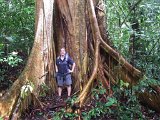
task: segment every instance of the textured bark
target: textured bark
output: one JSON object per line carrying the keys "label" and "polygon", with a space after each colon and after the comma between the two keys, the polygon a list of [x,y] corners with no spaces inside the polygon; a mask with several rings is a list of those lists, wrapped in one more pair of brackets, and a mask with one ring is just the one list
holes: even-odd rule
{"label": "textured bark", "polygon": [[151,109],[156,111],[156,112],[160,113],[160,97],[159,93],[154,94],[156,93],[149,93],[148,91],[144,91],[146,92],[140,93],[138,95],[139,99],[141,104],[142,104],[146,107],[152,108]]}
{"label": "textured bark", "polygon": [[138,93],[138,97],[140,101],[140,103],[144,104],[143,105],[152,109],[159,113],[160,113],[160,86],[154,85],[150,85],[150,87],[152,90],[152,92],[145,90],[144,92],[140,92]]}
{"label": "textured bark", "polygon": [[[80,107],[84,102],[85,98],[86,99],[88,92],[89,94],[89,89],[91,86],[97,74],[98,66],[100,70],[101,69],[102,69],[100,65],[98,64],[99,48],[99,44],[101,44],[101,48],[102,47],[104,51],[105,50],[108,55],[112,57],[114,61],[118,63],[118,68],[119,72],[121,70],[122,72],[118,74],[115,75],[119,77],[124,79],[123,80],[127,81],[131,83],[132,80],[134,80],[134,82],[137,82],[142,76],[141,72],[128,63],[121,55],[112,48],[102,39],[99,28],[95,13],[93,2],[94,1],[90,0],[88,2],[89,15],[91,28],[94,41],[95,49],[95,61],[94,65],[95,65],[91,76],[83,91],[80,94],[76,103],[80,103]],[[106,72],[109,73],[110,70]],[[124,75],[122,74],[124,71]],[[102,82],[103,84],[105,83],[103,82]],[[114,63],[113,65],[115,66]],[[131,81],[128,80],[130,79]],[[109,62],[110,64],[110,61]]]}
{"label": "textured bark", "polygon": [[83,82],[87,80],[86,74],[87,74],[87,51],[87,41],[85,17],[85,2],[82,0],[57,0],[57,2],[60,14],[58,19],[62,19],[60,21],[61,27],[60,25],[62,31],[57,31],[64,33],[63,36],[63,40],[66,42],[60,43],[64,45],[69,53],[74,60],[76,64],[76,68],[74,74],[73,73],[74,83],[74,88],[77,92],[81,87],[82,90],[82,86]]}
{"label": "textured bark", "polygon": [[99,28],[101,35],[102,38],[108,45],[113,46],[111,41],[109,39],[109,34],[107,30],[106,18],[107,16],[106,17],[106,12],[104,0],[96,0],[95,9],[96,14]]}
{"label": "textured bark", "polygon": [[[50,77],[52,73],[47,71],[49,71],[53,69],[50,65],[54,63],[53,58],[52,46],[51,41],[53,41],[52,38],[52,22],[53,4],[53,0],[48,0],[42,1],[44,0],[38,0],[36,6],[37,10],[36,19],[36,25],[37,25],[35,29],[36,29],[35,39],[32,51],[29,58],[25,68],[19,77],[14,83],[10,89],[5,95],[0,98],[0,116],[2,117],[7,116],[11,116],[11,114],[14,110],[14,106],[17,104],[20,97],[20,95],[21,87],[27,83],[29,81],[33,83],[34,85],[34,87],[33,94],[37,96],[38,94],[38,88],[41,84],[45,82],[47,76],[46,72],[48,72],[48,78],[52,78]],[[25,99],[30,99],[31,97],[29,96]],[[50,79],[47,80],[50,81]]]}
{"label": "textured bark", "polygon": [[[37,9],[36,20],[36,28],[35,40],[33,48],[30,56],[26,66],[24,70],[18,79],[13,85],[7,94],[0,99],[0,116],[10,115],[14,105],[18,103],[20,88],[28,81],[32,81],[35,86],[34,91],[34,95],[38,95],[38,89],[40,84],[44,82],[48,83],[54,93],[56,89],[55,83],[53,79],[53,73],[55,70],[54,66],[55,62],[56,56],[59,52],[61,47],[65,47],[69,53],[76,63],[76,69],[73,74],[73,82],[74,91],[81,91],[76,102],[82,106],[85,102],[89,94],[90,90],[94,85],[94,80],[101,81],[107,92],[107,94],[112,94],[111,84],[117,84],[120,79],[128,82],[136,84],[143,76],[141,72],[135,68],[130,64],[115,50],[111,46],[108,35],[105,28],[105,21],[104,16],[103,5],[102,0],[95,0],[93,4],[93,0],[56,0],[54,5],[56,6],[53,12],[53,4],[54,0],[37,0],[36,9]],[[100,17],[103,22],[101,23]],[[94,10],[97,9],[97,12]]]}

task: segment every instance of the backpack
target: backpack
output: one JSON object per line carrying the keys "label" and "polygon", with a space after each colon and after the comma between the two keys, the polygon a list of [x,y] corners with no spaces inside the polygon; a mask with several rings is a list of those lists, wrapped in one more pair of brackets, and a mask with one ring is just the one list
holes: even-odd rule
{"label": "backpack", "polygon": [[[68,64],[68,60],[69,56],[67,52],[65,55],[65,60]],[[57,59],[60,59],[60,56],[58,56]]]}
{"label": "backpack", "polygon": [[[65,62],[67,62],[69,70],[70,68],[70,71],[72,67],[69,63],[68,65],[69,54],[67,52],[65,55]],[[58,56],[57,59],[60,59],[60,56]]]}
{"label": "backpack", "polygon": [[67,52],[65,56],[65,60],[68,64],[68,58],[69,56]]}

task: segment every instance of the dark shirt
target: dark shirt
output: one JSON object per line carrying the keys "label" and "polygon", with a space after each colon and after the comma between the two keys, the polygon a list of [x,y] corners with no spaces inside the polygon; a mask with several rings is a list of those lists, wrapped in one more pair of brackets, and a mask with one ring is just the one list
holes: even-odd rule
{"label": "dark shirt", "polygon": [[70,66],[71,65],[75,64],[74,63],[74,62],[68,55],[67,58],[65,54],[65,58],[62,60],[59,56],[56,60],[56,64],[58,69],[58,73],[64,74],[69,72]]}

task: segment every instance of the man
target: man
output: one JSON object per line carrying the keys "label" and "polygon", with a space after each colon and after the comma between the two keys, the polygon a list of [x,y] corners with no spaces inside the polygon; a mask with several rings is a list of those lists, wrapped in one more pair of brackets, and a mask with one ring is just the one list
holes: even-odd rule
{"label": "man", "polygon": [[65,48],[61,48],[60,52],[60,56],[56,59],[56,74],[57,72],[56,78],[57,76],[58,92],[59,98],[61,98],[62,91],[62,87],[65,86],[67,86],[68,97],[70,97],[71,93],[71,85],[72,83],[71,74],[74,70],[75,66],[75,62],[71,59],[67,53],[66,54]]}

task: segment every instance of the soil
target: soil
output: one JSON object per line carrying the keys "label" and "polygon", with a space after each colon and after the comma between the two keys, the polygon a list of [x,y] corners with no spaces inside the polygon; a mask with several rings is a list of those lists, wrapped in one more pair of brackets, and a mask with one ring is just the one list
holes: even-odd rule
{"label": "soil", "polygon": [[[58,95],[56,94],[49,95],[48,97],[41,97],[39,98],[42,103],[43,103],[43,107],[42,109],[33,107],[34,106],[30,106],[29,109],[24,112],[21,117],[22,120],[53,120],[53,116],[54,116],[56,112],[60,111],[62,109],[66,109],[68,104],[67,92],[65,91],[62,95],[62,99],[58,100]],[[149,112],[151,111],[147,108],[143,106],[141,108],[143,116],[146,116],[143,118],[147,118],[147,120],[160,120],[160,115],[158,113],[154,112]],[[113,115],[114,114],[110,115],[109,116],[106,112],[106,115],[100,116],[95,119],[95,118],[90,119],[92,120],[117,120],[117,116]],[[81,110],[81,112],[86,112],[90,110],[90,109],[94,107],[96,101],[90,101],[90,103],[85,105]],[[71,120],[73,119],[64,118],[61,120]],[[115,109],[114,105],[111,109]],[[138,120],[138,118],[136,119]]]}

